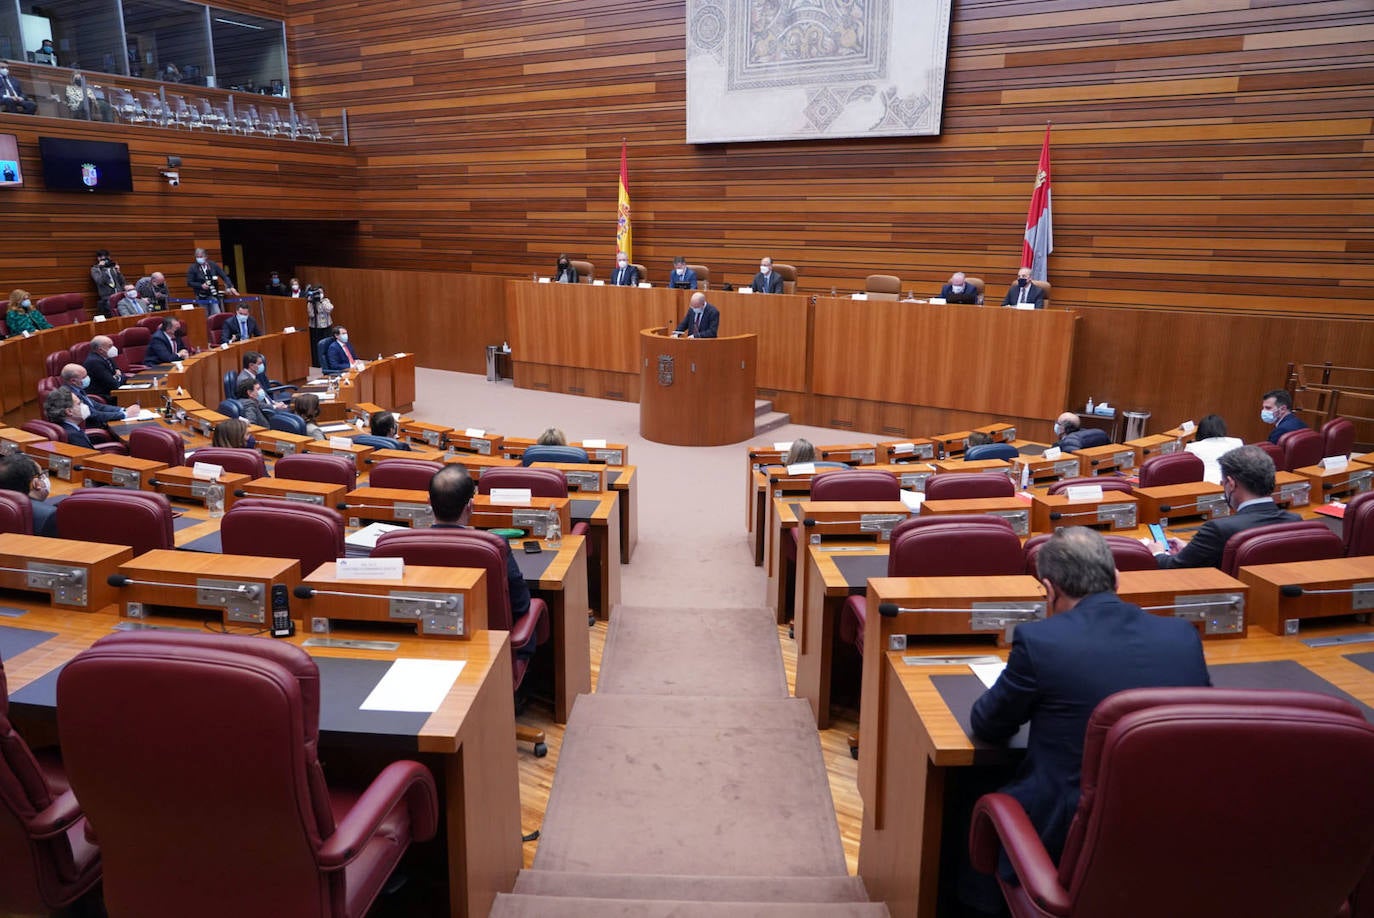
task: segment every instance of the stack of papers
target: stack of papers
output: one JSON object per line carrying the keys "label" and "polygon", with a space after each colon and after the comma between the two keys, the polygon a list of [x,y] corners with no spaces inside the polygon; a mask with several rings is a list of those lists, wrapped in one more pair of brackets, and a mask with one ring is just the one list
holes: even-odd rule
{"label": "stack of papers", "polygon": [[345,541],[348,546],[365,549],[369,551],[376,546],[377,540],[384,534],[391,531],[407,529],[408,527],[400,525],[374,522],[347,536]]}

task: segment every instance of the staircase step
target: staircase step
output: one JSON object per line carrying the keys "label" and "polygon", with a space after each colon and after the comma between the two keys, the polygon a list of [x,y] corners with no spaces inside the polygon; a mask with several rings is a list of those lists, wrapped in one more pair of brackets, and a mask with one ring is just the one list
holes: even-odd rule
{"label": "staircase step", "polygon": [[775,918],[881,918],[890,914],[882,903],[719,902],[538,896],[500,893],[490,914],[491,918],[638,918]]}
{"label": "staircase step", "polygon": [[524,869],[517,877],[513,892],[525,895],[655,900],[831,903],[868,902],[861,878],[849,876],[817,877],[724,877],[606,874]]}
{"label": "staircase step", "polygon": [[768,414],[773,411],[773,402],[770,400],[760,399],[756,399],[754,403],[756,417],[763,416]]}
{"label": "staircase step", "polygon": [[756,418],[755,425],[755,437],[767,432],[791,424],[790,413],[778,412],[774,411]]}

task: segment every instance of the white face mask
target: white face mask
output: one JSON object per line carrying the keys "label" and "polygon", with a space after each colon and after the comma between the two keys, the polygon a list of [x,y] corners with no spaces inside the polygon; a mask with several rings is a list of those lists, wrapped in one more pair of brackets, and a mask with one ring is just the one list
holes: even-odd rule
{"label": "white face mask", "polygon": [[91,409],[89,405],[82,402],[77,405],[80,418],[83,422],[89,418]]}
{"label": "white face mask", "polygon": [[1058,423],[1053,424],[1053,432],[1057,435],[1063,435],[1062,426]]}
{"label": "white face mask", "polygon": [[118,356],[119,351],[117,346],[111,345],[108,351],[106,356],[112,359]]}
{"label": "white face mask", "polygon": [[766,276],[771,272],[771,266],[767,265],[760,265],[760,272]]}
{"label": "white face mask", "polygon": [[626,267],[628,263],[625,259],[621,259],[617,261],[618,267],[622,268],[622,269]]}

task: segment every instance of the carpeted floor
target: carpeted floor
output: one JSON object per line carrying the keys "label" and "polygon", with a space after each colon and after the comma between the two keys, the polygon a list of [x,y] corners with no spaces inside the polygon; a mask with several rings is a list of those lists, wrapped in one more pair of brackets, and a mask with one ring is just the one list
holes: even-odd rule
{"label": "carpeted floor", "polygon": [[[618,606],[603,654],[597,693],[776,698],[787,697],[788,688],[777,644],[775,618],[764,609],[694,609],[629,606]],[[694,653],[703,640],[710,643],[706,653]]]}

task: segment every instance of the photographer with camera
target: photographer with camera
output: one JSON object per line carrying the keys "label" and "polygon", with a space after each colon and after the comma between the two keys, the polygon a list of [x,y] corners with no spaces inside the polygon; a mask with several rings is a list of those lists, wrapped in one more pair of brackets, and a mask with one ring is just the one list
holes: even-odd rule
{"label": "photographer with camera", "polygon": [[305,292],[308,312],[312,359],[317,355],[321,341],[329,337],[329,330],[333,324],[332,315],[334,306],[327,296],[322,286],[306,285]]}
{"label": "photographer with camera", "polygon": [[195,253],[195,262],[188,267],[186,281],[197,303],[207,308],[207,315],[216,315],[223,310],[223,295],[238,296],[238,292],[221,266],[209,259],[205,248],[196,248]]}
{"label": "photographer with camera", "polygon": [[109,305],[109,297],[124,289],[125,279],[118,263],[112,258],[108,250],[100,249],[95,256],[95,263],[90,270],[90,275],[96,287],[98,299],[97,308],[100,314],[108,317],[112,315]]}

